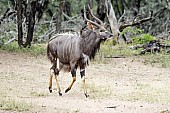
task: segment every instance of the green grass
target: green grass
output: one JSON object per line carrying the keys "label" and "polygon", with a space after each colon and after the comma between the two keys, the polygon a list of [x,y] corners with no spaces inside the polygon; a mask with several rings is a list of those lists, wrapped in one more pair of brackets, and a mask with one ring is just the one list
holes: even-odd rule
{"label": "green grass", "polygon": [[[107,41],[101,45],[101,48],[97,54],[95,60],[96,61],[99,63],[107,63],[105,59],[105,58],[118,57],[132,57],[140,53],[140,49],[138,50],[133,50],[127,47],[131,45],[124,44],[120,44],[113,46],[113,41],[111,40],[112,41]],[[45,44],[34,44],[29,48],[20,48],[17,43],[18,42],[12,42],[11,44],[4,46],[0,47],[0,50],[3,50],[11,52],[20,53],[28,53],[35,56],[41,55],[45,55],[46,53],[46,48]],[[150,64],[154,66],[155,65],[160,65],[162,67],[169,68],[170,66],[170,54],[169,54],[164,51],[163,51],[160,53],[153,54],[147,53],[144,55],[139,55],[136,57],[144,59],[144,63],[146,64]],[[165,42],[169,44],[169,41],[167,41]]]}
{"label": "green grass", "polygon": [[165,44],[170,45],[170,40],[166,40],[165,43]]}
{"label": "green grass", "polygon": [[95,62],[96,61],[99,63],[106,63],[105,60],[106,62],[105,58],[120,57],[128,57],[133,56],[133,55],[138,53],[138,51],[134,50],[133,50],[128,47],[130,45],[122,44],[113,45],[113,41],[109,41],[109,40],[104,43],[102,44],[101,45],[100,49],[95,58]]}
{"label": "green grass", "polygon": [[122,44],[118,44],[114,46],[113,47],[112,41],[108,41],[110,40],[107,41],[103,44],[101,46],[100,53],[102,56],[103,58],[103,56],[106,57],[121,56],[131,56],[137,51],[134,51],[127,47],[130,45]]}
{"label": "green grass", "polygon": [[33,45],[29,48],[20,48],[17,43],[18,42],[12,42],[11,44],[2,46],[1,45],[0,50],[4,50],[9,52],[20,53],[30,53],[32,55],[36,56],[40,55],[44,55],[46,52],[46,46],[43,44],[31,44]]}
{"label": "green grass", "polygon": [[170,68],[170,54],[163,50],[159,53],[147,53],[143,55],[139,55],[139,54],[141,51],[141,49],[135,50],[130,49],[130,48],[128,47],[132,45],[125,44],[121,44],[113,46],[112,41],[106,41],[105,43],[101,45],[101,48],[99,52],[96,56],[95,61],[97,61],[99,63],[106,63],[108,62],[104,59],[106,58],[119,57],[136,57],[140,59],[143,59],[144,60],[144,64],[151,64],[153,66],[157,66],[165,68]]}
{"label": "green grass", "polygon": [[24,101],[18,101],[11,99],[5,100],[7,99],[0,99],[0,109],[10,111],[16,111],[20,112],[25,111],[30,111],[32,107],[32,105],[27,103]]}

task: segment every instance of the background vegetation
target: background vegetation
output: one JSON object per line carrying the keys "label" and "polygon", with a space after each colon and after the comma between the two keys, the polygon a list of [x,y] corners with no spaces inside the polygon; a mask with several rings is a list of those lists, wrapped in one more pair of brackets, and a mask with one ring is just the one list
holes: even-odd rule
{"label": "background vegetation", "polygon": [[[83,20],[82,13],[83,6],[88,4],[92,7],[94,12],[100,19],[106,23],[107,29],[110,29],[109,23],[106,15],[105,0],[31,0],[28,2],[24,0],[23,1],[17,0],[0,0],[0,49],[9,51],[14,52],[28,52],[36,56],[40,54],[45,54],[46,44],[50,38],[53,34],[58,33],[70,31],[78,32],[85,24]],[[120,40],[120,44],[115,46],[116,42],[114,41],[108,41],[102,45],[99,55],[100,60],[102,58],[117,56],[130,56],[134,55],[139,54],[142,49],[137,50],[133,50],[129,49],[129,46],[133,46],[137,44],[144,44],[151,41],[156,40],[160,40],[161,43],[166,44],[170,44],[170,8],[170,4],[169,0],[132,0],[111,0],[117,20],[118,20],[119,29],[121,32]],[[164,50],[159,53],[152,56],[158,57],[153,59],[148,57],[146,54],[147,61],[154,63],[161,62],[164,67],[170,66],[167,62],[169,58],[169,53],[166,52],[169,50]],[[21,3],[22,23],[22,27],[23,35],[21,39],[18,38],[18,30],[17,23],[18,25],[17,16],[18,11],[17,8],[17,3]],[[33,37],[31,38],[28,36],[29,32],[29,17],[31,17],[31,13],[33,15],[31,8],[35,8],[35,15],[31,18],[35,20],[33,31]],[[35,1],[36,3],[35,7],[31,6]],[[28,8],[27,6],[24,11],[25,6],[24,3],[27,3]],[[122,25],[125,25],[126,27],[122,29]],[[27,15],[23,12],[26,11]],[[21,40],[21,43],[18,41]]]}
{"label": "background vegetation", "polygon": [[[79,32],[80,29],[86,25],[83,19],[82,14],[83,6],[88,4],[92,7],[95,14],[99,18],[104,22],[108,30],[110,30],[109,22],[106,16],[105,0],[0,0],[0,52],[5,51],[9,52],[30,54],[37,58],[37,56],[46,54],[46,46],[49,40],[55,33],[72,32]],[[170,0],[110,0],[114,9],[119,29],[121,33],[120,37],[120,41],[119,45],[115,40],[109,40],[102,44],[100,49],[93,63],[103,64],[103,65],[111,63],[109,61],[113,58],[136,57],[140,59],[144,64],[149,65],[166,68],[170,68],[170,4]],[[29,92],[18,91],[23,95],[36,98],[41,97],[46,97],[49,93],[43,93],[47,90],[41,91],[38,89],[47,89],[44,84],[47,79],[46,75],[46,61],[41,59],[36,59],[36,71],[30,74],[31,71],[23,70],[26,66],[30,66],[29,64],[18,66],[22,71],[15,69],[15,65],[12,65],[10,71],[5,70],[0,73],[1,75],[2,85],[9,84],[8,80],[11,79],[14,84],[15,89],[3,87],[0,93],[0,109],[17,112],[29,112],[35,107],[23,99],[18,100],[10,96],[10,93],[17,97],[14,92],[16,92],[22,88],[27,90]],[[136,81],[137,76],[132,83],[130,88],[134,88],[134,91],[130,89],[129,92],[120,92],[122,88],[127,88],[130,86],[124,80],[120,86],[112,85],[114,90],[113,92],[111,86],[104,86],[93,83],[88,85],[91,95],[90,99],[96,99],[110,97],[112,94],[116,99],[128,101],[161,102],[169,102],[168,92],[169,86],[166,84],[170,81],[165,81],[169,78],[163,72],[162,75],[152,76],[154,79],[145,83],[145,80],[143,74],[135,75],[143,78]],[[132,49],[138,45],[144,45],[158,39],[160,44],[167,46],[160,49],[160,52],[147,52],[144,54],[139,54],[146,48]],[[36,90],[29,89],[32,84],[35,83],[34,79],[38,80]],[[27,60],[22,54],[18,57],[23,57],[17,61]],[[37,72],[37,64],[43,66]],[[107,67],[98,66],[98,70],[102,70]],[[23,83],[20,81],[24,81],[23,84],[15,87],[18,83],[16,82]],[[17,32],[22,24],[21,33]],[[18,22],[18,17],[21,17],[21,23]],[[158,87],[157,83],[161,84],[162,87]],[[20,3],[20,8],[18,8],[18,3]],[[110,67],[114,65],[112,64],[107,66]],[[34,68],[34,64],[30,65]],[[92,67],[96,70],[96,66]],[[116,70],[108,70],[112,72]],[[127,75],[122,74],[126,78]],[[95,76],[93,80],[97,80]],[[5,80],[7,83],[3,84]],[[30,30],[34,30],[31,33]],[[21,37],[19,39],[19,33]],[[56,93],[54,97],[56,98]],[[18,12],[20,12],[20,16]],[[80,111],[78,110],[74,112]]]}

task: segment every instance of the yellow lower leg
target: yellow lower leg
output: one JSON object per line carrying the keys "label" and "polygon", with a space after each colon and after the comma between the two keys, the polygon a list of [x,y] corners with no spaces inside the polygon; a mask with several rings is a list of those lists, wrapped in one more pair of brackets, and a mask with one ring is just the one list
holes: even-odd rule
{"label": "yellow lower leg", "polygon": [[71,89],[73,85],[76,80],[76,77],[73,77],[73,79],[71,83],[67,89],[65,90],[65,94],[66,93]]}
{"label": "yellow lower leg", "polygon": [[52,78],[53,76],[51,71],[50,72],[49,86],[49,90],[51,94],[52,91]]}
{"label": "yellow lower leg", "polygon": [[58,79],[56,74],[55,76],[56,82],[59,95],[62,96],[61,90],[59,84]]}
{"label": "yellow lower leg", "polygon": [[83,77],[82,80],[84,93],[87,98],[89,96],[87,92],[87,88],[85,82],[85,77]]}

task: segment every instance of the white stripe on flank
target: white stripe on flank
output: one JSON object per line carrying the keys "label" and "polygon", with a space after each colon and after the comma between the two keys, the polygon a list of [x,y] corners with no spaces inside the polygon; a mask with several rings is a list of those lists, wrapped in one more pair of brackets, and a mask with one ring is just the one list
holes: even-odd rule
{"label": "white stripe on flank", "polygon": [[78,39],[76,38],[74,38],[75,47],[75,51],[79,50],[78,49],[78,46],[77,48],[78,44]]}
{"label": "white stripe on flank", "polygon": [[[69,34],[69,38],[65,40],[63,48],[63,59],[66,59],[67,61],[68,57],[68,52],[67,54],[69,47],[68,49],[68,44],[70,39],[70,35]],[[64,56],[65,55],[67,56]]]}
{"label": "white stripe on flank", "polygon": [[59,59],[57,57],[57,68],[59,71]]}
{"label": "white stripe on flank", "polygon": [[71,42],[71,39],[68,39],[66,46],[66,54],[65,58],[66,56],[68,61],[70,56],[69,53],[70,55],[70,50],[69,52],[70,48],[71,43],[70,45]]}
{"label": "white stripe on flank", "polygon": [[64,58],[65,51],[65,47],[66,49],[65,45],[67,41],[66,39],[64,43],[62,50],[63,48],[63,60],[65,57]]}
{"label": "white stripe on flank", "polygon": [[59,49],[59,44],[61,37],[62,36],[58,37],[57,49],[58,47]]}

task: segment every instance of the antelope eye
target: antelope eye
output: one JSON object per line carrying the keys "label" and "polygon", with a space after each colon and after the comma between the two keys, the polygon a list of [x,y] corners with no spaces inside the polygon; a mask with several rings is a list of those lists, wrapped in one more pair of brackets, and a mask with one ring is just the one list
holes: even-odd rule
{"label": "antelope eye", "polygon": [[100,32],[105,32],[105,30],[101,30]]}

